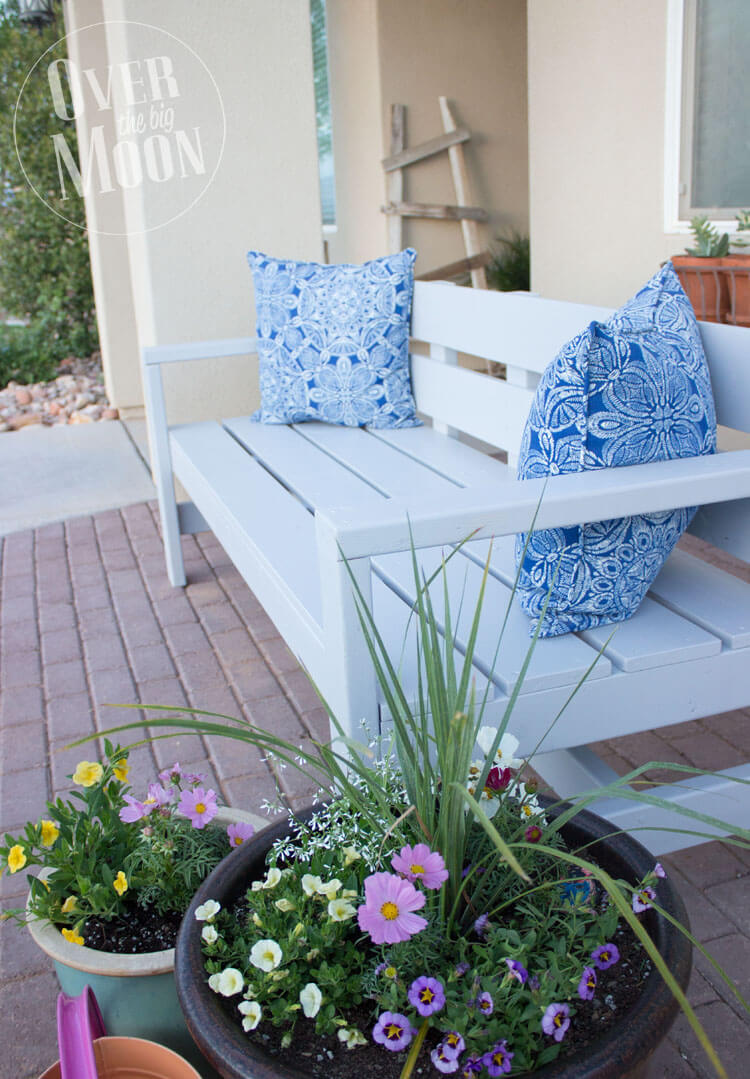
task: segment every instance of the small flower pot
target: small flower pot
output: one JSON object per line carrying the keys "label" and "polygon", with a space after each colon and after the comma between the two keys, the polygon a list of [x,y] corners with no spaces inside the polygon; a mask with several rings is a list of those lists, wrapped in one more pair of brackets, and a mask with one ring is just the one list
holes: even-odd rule
{"label": "small flower pot", "polygon": [[[175,949],[131,955],[105,952],[72,943],[64,939],[57,927],[46,921],[32,918],[27,921],[27,927],[36,944],[53,960],[58,981],[63,992],[74,997],[82,993],[87,984],[93,990],[100,1007],[106,1029],[110,1035],[135,1037],[160,1043],[198,1063],[202,1062],[187,1031],[176,994],[174,972]],[[254,824],[264,823],[257,816],[237,810],[222,808],[214,820],[224,825],[241,820]],[[239,848],[228,855],[229,860],[239,856]]]}
{"label": "small flower pot", "polygon": [[[182,1057],[164,1046],[140,1038],[105,1036],[94,1041],[93,1045],[97,1079],[129,1079],[136,1076],[140,1079],[201,1079],[200,1073]],[[40,1079],[62,1079],[61,1065],[58,1061],[44,1072]]]}
{"label": "small flower pot", "polygon": [[673,256],[671,260],[680,282],[688,297],[698,320],[714,322],[725,322],[729,309],[729,297],[726,275],[722,273],[723,258],[701,257],[686,255]]}
{"label": "small flower pot", "polygon": [[[288,821],[282,821],[258,834],[242,847],[236,858],[222,862],[202,884],[184,918],[176,945],[175,972],[178,996],[189,1030],[203,1054],[224,1079],[310,1079],[303,1066],[286,1062],[250,1040],[208,987],[201,950],[200,925],[193,916],[197,907],[209,899],[218,900],[225,908],[245,892],[252,881],[265,875],[265,856],[274,842],[288,834]],[[650,973],[638,1002],[622,1017],[624,1021],[577,1053],[535,1071],[533,1079],[636,1079],[644,1074],[645,1062],[666,1035],[680,1007],[658,973]],[[571,848],[594,844],[588,851],[610,874],[634,884],[652,870],[656,859],[639,843],[626,834],[612,836],[614,825],[584,810],[561,830]],[[646,917],[646,926],[672,974],[684,989],[688,983],[692,954],[691,944],[667,919],[651,910]],[[659,882],[659,904],[681,924],[688,926],[687,914],[681,900],[668,878]],[[311,808],[298,816],[306,820],[315,812]]]}

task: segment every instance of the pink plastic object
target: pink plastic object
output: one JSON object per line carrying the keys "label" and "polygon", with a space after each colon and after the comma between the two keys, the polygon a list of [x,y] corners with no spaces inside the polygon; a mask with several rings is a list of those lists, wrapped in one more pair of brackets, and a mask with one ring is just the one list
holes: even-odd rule
{"label": "pink plastic object", "polygon": [[86,986],[79,996],[70,996],[62,992],[58,995],[57,1006],[57,1024],[61,1079],[97,1079],[98,1074],[94,1055],[93,1040],[106,1034],[100,1010],[94,994],[90,987]]}

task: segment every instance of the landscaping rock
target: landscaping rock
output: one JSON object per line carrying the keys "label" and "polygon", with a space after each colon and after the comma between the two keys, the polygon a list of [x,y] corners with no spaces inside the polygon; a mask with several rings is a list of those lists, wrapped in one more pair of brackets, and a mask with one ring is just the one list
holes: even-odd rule
{"label": "landscaping rock", "polygon": [[25,386],[12,381],[0,392],[0,432],[13,431],[36,425],[81,424],[118,419],[118,411],[110,405],[104,388],[100,356],[96,354],[88,359],[69,358],[62,361],[53,380],[46,383],[37,383]]}

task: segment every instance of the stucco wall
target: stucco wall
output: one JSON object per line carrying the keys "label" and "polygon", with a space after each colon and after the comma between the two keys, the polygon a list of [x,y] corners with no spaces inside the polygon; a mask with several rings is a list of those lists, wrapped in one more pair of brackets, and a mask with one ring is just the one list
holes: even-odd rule
{"label": "stucco wall", "polygon": [[685,248],[685,236],[664,233],[664,176],[667,1],[660,0],[529,0],[528,16],[530,196],[532,288],[546,297],[617,306],[645,282],[663,260]]}
{"label": "stucco wall", "polygon": [[[103,0],[108,54],[99,58],[98,66],[149,56],[149,32],[131,27],[133,23],[149,24],[168,31],[199,56],[217,83],[226,118],[226,143],[218,172],[198,202],[170,224],[152,227],[165,219],[178,191],[173,183],[143,183],[125,192],[124,213],[130,236],[126,244],[106,236],[92,235],[92,259],[109,286],[132,291],[136,335],[123,351],[114,333],[104,332],[110,388],[117,405],[127,411],[141,404],[138,349],[144,345],[252,334],[254,325],[251,278],[244,256],[251,246],[294,257],[321,258],[322,251],[308,0],[227,0],[218,7],[193,0]],[[173,366],[166,374],[171,418],[182,421],[249,411],[257,405],[257,361],[252,358]],[[203,132],[209,144],[218,137],[217,110],[204,79],[180,79],[180,114]],[[164,52],[164,36],[153,32],[153,53]],[[71,9],[90,5],[92,0],[72,0]]]}
{"label": "stucco wall", "polygon": [[[528,231],[528,183],[526,85],[526,0],[342,0],[327,0],[337,197],[337,234],[328,241],[332,260],[353,260],[380,255],[387,251],[387,225],[378,207],[386,201],[386,185],[380,160],[390,152],[390,107],[394,102],[406,105],[406,145],[414,145],[443,133],[438,97],[444,94],[453,104],[457,123],[468,125],[473,135],[465,150],[473,201],[491,214],[488,226],[483,226],[487,242],[508,228]],[[455,223],[407,219],[403,241],[418,248],[417,272],[423,272],[464,256],[460,226]],[[409,167],[405,172],[404,196],[407,201],[456,203],[447,153]]]}

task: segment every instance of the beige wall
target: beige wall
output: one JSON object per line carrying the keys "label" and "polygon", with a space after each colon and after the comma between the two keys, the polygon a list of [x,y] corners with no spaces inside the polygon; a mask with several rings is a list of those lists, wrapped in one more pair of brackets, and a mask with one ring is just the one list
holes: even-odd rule
{"label": "beige wall", "polygon": [[684,249],[686,237],[664,233],[665,80],[666,76],[667,0],[528,0],[530,202],[532,288],[547,297],[619,307],[668,257]]}
{"label": "beige wall", "polygon": [[[387,200],[381,159],[389,153],[391,103],[407,105],[406,144],[413,145],[443,133],[438,97],[444,95],[452,102],[457,122],[469,126],[473,139],[464,146],[474,203],[490,211],[490,224],[483,229],[487,242],[510,227],[528,231],[528,182],[526,88],[526,0],[350,0],[327,0],[337,197],[337,235],[329,240],[330,259],[355,261],[383,254],[387,249],[387,225],[378,208]],[[460,226],[453,222],[406,220],[403,240],[419,251],[418,274],[464,256]],[[404,198],[409,201],[456,203],[447,154],[443,154],[406,169]]]}
{"label": "beige wall", "polygon": [[[219,171],[201,199],[177,220],[149,231],[155,223],[164,220],[176,190],[168,184],[144,184],[129,191],[123,201],[125,220],[132,234],[127,243],[107,236],[92,235],[92,258],[105,300],[102,320],[110,389],[117,405],[127,411],[141,404],[138,349],[144,345],[253,334],[252,279],[244,257],[250,246],[293,257],[320,259],[322,251],[308,0],[227,0],[218,7],[193,0],[104,0],[108,56],[99,58],[98,65],[143,54],[145,32],[117,24],[117,20],[148,23],[167,30],[197,52],[217,82],[226,115],[226,143]],[[173,366],[166,377],[171,418],[182,420],[247,412],[257,405],[257,363],[256,359]],[[203,84],[181,84],[180,109],[212,137],[217,137],[216,109]],[[106,328],[114,292],[131,290],[136,331],[122,348],[116,331]],[[91,0],[71,0],[74,14]],[[155,34],[155,49],[163,52],[163,37]]]}

